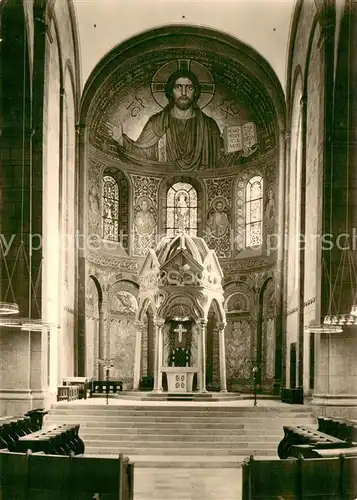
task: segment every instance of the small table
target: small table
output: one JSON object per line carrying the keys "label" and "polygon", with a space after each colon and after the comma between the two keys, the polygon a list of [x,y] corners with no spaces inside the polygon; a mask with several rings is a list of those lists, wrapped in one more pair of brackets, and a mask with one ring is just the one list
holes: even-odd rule
{"label": "small table", "polygon": [[168,392],[192,392],[193,378],[194,374],[198,372],[198,369],[194,367],[162,367],[160,372],[166,373],[167,379],[168,388]]}

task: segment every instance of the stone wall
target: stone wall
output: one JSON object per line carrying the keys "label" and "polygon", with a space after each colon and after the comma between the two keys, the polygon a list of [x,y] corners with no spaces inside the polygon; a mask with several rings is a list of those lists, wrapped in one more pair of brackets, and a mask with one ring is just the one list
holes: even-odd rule
{"label": "stone wall", "polygon": [[[3,178],[1,185],[1,199],[11,201],[14,218],[2,201],[1,214],[1,232],[15,234],[14,251],[18,240],[24,241],[24,253],[17,264],[10,253],[8,265],[11,273],[14,265],[14,301],[20,305],[18,324],[25,323],[29,317],[45,322],[49,330],[30,332],[1,327],[0,333],[7,359],[11,359],[12,368],[21,378],[21,384],[14,376],[11,383],[3,377],[0,387],[1,411],[12,414],[21,413],[17,404],[20,396],[23,411],[34,405],[40,406],[54,397],[57,387],[63,376],[73,375],[75,368],[75,319],[76,315],[75,278],[75,247],[73,241],[76,221],[77,193],[75,169],[76,131],[80,88],[78,47],[72,0],[57,2],[30,2],[3,2],[0,9],[2,48],[1,58],[2,74],[1,99],[2,129],[0,149]],[[17,151],[17,172],[11,164],[11,155],[6,154],[10,147]],[[10,78],[11,86],[7,86],[7,79],[16,69],[17,79]],[[22,42],[16,33],[25,34],[26,40]],[[12,227],[4,227],[4,220],[11,221]],[[16,355],[22,352],[27,364]],[[21,81],[21,90],[14,84]],[[15,39],[21,42],[21,47],[14,43]],[[7,173],[14,177],[10,183]],[[65,240],[66,236],[71,240],[69,244]],[[30,245],[33,251],[30,260]]]}
{"label": "stone wall", "polygon": [[[289,213],[287,226],[289,234],[286,256],[286,347],[286,382],[290,386],[290,351],[292,343],[296,343],[297,349],[296,380],[298,384],[303,383],[306,392],[310,389],[309,361],[310,347],[310,335],[304,332],[305,327],[314,322],[320,323],[321,266],[320,237],[322,225],[322,184],[323,180],[322,163],[324,143],[324,57],[322,37],[316,3],[309,0],[304,0],[296,6],[292,33],[295,37],[290,40],[289,70],[288,79],[288,102],[290,121],[290,157],[286,189]],[[302,350],[300,342],[305,342]],[[299,354],[299,350],[303,355],[303,360]],[[303,368],[298,366],[303,362]]]}

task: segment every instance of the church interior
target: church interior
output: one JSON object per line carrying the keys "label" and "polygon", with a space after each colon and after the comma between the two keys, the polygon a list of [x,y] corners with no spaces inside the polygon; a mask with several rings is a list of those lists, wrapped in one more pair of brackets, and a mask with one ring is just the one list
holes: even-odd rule
{"label": "church interior", "polygon": [[[43,411],[44,427],[80,425],[78,442],[83,440],[88,457],[111,457],[105,466],[93,461],[90,470],[116,471],[118,454],[127,455],[119,494],[81,490],[74,498],[165,499],[256,499],[260,487],[266,498],[309,498],[284,492],[279,477],[297,473],[287,457],[334,461],[342,471],[341,452],[347,461],[357,456],[357,281],[356,277],[357,161],[357,5],[355,0],[215,1],[158,0],[0,0],[0,471],[6,471],[18,448],[7,437],[14,418]],[[357,487],[335,496],[321,486],[328,474],[306,464],[306,476],[319,485],[318,498],[356,498]],[[276,490],[267,494],[268,459],[278,466],[271,473]],[[18,498],[13,490],[0,482],[0,497]],[[259,481],[252,456],[265,459]],[[318,452],[309,445],[319,439],[329,443]],[[27,498],[61,498],[56,496],[36,496],[29,488]],[[8,460],[2,451],[15,451]]]}

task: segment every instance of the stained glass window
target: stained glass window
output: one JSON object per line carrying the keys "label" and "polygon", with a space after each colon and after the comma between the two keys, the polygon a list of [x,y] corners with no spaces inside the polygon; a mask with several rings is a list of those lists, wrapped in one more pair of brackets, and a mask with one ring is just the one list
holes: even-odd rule
{"label": "stained glass window", "polygon": [[263,202],[263,180],[261,176],[253,176],[247,183],[246,189],[245,212],[245,233],[246,247],[252,247],[261,245],[262,241],[262,224]]}
{"label": "stained glass window", "polygon": [[191,236],[197,236],[197,192],[191,184],[183,182],[179,182],[172,185],[167,192],[167,207],[166,220],[167,236],[174,236],[180,232],[184,232]]}
{"label": "stained glass window", "polygon": [[118,241],[119,237],[119,189],[117,181],[112,177],[107,175],[103,177],[103,200],[102,204],[103,210],[102,214],[103,222],[103,239],[114,241]]}

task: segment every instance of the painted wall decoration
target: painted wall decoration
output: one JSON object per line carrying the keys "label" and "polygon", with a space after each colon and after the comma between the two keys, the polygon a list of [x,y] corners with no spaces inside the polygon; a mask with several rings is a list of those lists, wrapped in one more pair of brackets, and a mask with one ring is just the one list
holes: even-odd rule
{"label": "painted wall decoration", "polygon": [[244,160],[251,158],[258,154],[260,149],[259,126],[240,96],[235,95],[220,80],[219,76],[208,65],[193,58],[182,57],[153,65],[154,70],[146,74],[143,82],[123,82],[129,88],[114,97],[115,90],[111,90],[112,104],[106,103],[106,111],[96,118],[91,139],[95,146],[120,158],[123,162],[144,166],[151,166],[155,164],[159,166],[171,165],[182,171],[205,170],[236,166]]}
{"label": "painted wall decoration", "polygon": [[116,312],[121,313],[136,313],[138,305],[135,297],[131,293],[124,291],[116,293],[112,301],[112,307],[114,306]]}
{"label": "painted wall decoration", "polygon": [[228,321],[225,331],[226,353],[226,358],[227,380],[231,383],[235,381],[240,381],[240,383],[245,383],[242,381],[250,381],[251,374],[252,346],[251,340],[252,332],[251,322],[247,319],[243,319],[241,320],[236,320],[233,322]]}
{"label": "painted wall decoration", "polygon": [[120,280],[113,283],[108,293],[108,314],[106,322],[107,340],[107,355],[114,359],[114,365],[110,372],[110,376],[115,379],[119,379],[124,382],[126,388],[132,388],[133,376],[137,327],[135,323],[135,317],[137,306],[137,298],[138,289],[135,283],[124,280]]}
{"label": "painted wall decoration", "polygon": [[114,365],[110,372],[111,379],[122,380],[125,384],[125,388],[132,388],[136,339],[136,326],[132,314],[119,314],[110,318],[110,326],[109,330],[110,336],[110,357],[114,357]]}
{"label": "painted wall decoration", "polygon": [[274,191],[272,186],[271,185],[267,191],[267,197],[265,205],[265,215],[266,223],[270,223],[274,222],[276,214],[275,201]]}
{"label": "painted wall decoration", "polygon": [[101,187],[101,174],[103,166],[102,164],[92,159],[89,159],[87,190],[87,205],[86,209],[87,213],[88,229],[89,234],[101,235]]}
{"label": "painted wall decoration", "polygon": [[134,205],[133,217],[134,221],[133,226],[133,255],[145,257],[149,249],[157,245],[157,218],[158,192],[159,178],[135,175],[132,175],[133,193],[133,207]]}
{"label": "painted wall decoration", "polygon": [[135,213],[134,219],[134,223],[137,229],[137,233],[141,236],[147,236],[151,235],[154,229],[156,222],[156,214],[152,205],[152,200],[145,196],[143,196],[138,198],[134,213]]}
{"label": "painted wall decoration", "polygon": [[233,314],[245,313],[249,312],[249,299],[244,293],[238,292],[229,296],[226,302],[225,307],[227,313],[235,313]]}
{"label": "painted wall decoration", "polygon": [[233,177],[227,177],[221,178],[205,179],[205,183],[207,195],[208,203],[209,204],[206,216],[206,223],[205,238],[209,248],[213,248],[219,258],[229,258],[231,255],[231,209],[232,189]]}

